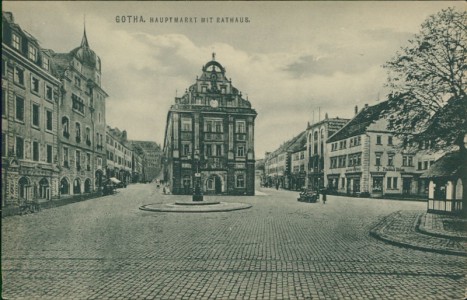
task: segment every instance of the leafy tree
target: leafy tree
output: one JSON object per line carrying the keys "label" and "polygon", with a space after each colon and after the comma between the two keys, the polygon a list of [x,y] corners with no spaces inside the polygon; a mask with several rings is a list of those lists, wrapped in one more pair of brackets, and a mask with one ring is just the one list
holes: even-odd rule
{"label": "leafy tree", "polygon": [[388,128],[401,135],[411,134],[414,141],[432,140],[436,142],[436,146],[440,148],[456,144],[462,152],[466,153],[464,138],[467,133],[467,107],[466,86],[467,68],[466,64],[467,22],[467,12],[448,8],[428,17],[421,26],[421,31],[408,41],[408,46],[403,48],[388,62],[384,66],[388,71],[388,78],[387,85],[391,91],[389,95],[388,109],[383,113],[389,117],[389,123]]}

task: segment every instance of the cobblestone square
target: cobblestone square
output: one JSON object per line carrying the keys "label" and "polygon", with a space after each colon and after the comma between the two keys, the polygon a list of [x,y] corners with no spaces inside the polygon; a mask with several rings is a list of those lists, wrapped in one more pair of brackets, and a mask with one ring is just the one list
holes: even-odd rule
{"label": "cobblestone square", "polygon": [[372,238],[369,234],[370,229],[383,218],[396,211],[424,211],[427,203],[328,196],[326,204],[297,202],[298,193],[272,189],[262,189],[255,197],[205,197],[212,200],[251,204],[252,208],[240,211],[205,213],[171,213],[142,211],[138,209],[141,205],[155,203],[170,203],[190,197],[165,195],[152,184],[136,184],[120,190],[118,194],[49,209],[31,215],[10,217],[2,220],[2,295],[4,299],[311,299],[460,299],[465,296],[466,278],[465,257],[426,252],[394,246]]}

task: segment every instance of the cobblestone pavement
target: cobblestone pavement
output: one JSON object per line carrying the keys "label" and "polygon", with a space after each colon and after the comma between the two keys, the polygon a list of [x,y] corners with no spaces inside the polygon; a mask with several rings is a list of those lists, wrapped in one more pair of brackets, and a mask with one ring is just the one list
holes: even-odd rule
{"label": "cobblestone pavement", "polygon": [[371,237],[368,232],[386,216],[397,211],[424,211],[425,203],[351,198],[329,196],[326,203],[301,203],[296,200],[298,193],[271,189],[261,189],[262,194],[254,197],[219,197],[220,201],[251,203],[253,207],[246,210],[205,214],[148,212],[137,209],[144,204],[173,202],[184,197],[161,195],[153,184],[141,184],[122,189],[118,194],[45,210],[35,214],[5,218],[2,223],[2,262],[3,298],[8,299],[311,299],[463,299],[467,284],[465,258],[398,247],[383,242]]}

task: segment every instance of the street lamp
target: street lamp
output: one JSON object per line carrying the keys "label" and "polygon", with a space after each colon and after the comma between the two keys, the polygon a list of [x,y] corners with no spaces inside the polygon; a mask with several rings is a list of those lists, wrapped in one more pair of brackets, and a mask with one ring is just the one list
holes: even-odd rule
{"label": "street lamp", "polygon": [[199,154],[199,150],[195,150],[194,161],[196,165],[196,172],[194,175],[194,180],[195,186],[192,198],[192,201],[203,201],[203,195],[201,189],[201,173],[199,172],[200,158]]}

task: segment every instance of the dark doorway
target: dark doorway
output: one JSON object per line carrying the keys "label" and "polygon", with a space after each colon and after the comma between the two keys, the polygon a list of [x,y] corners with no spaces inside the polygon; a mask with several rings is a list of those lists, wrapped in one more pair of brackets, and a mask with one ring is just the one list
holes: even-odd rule
{"label": "dark doorway", "polygon": [[403,178],[403,194],[406,195],[410,195],[411,193],[412,178]]}
{"label": "dark doorway", "polygon": [[216,194],[220,194],[222,191],[222,184],[221,180],[219,176],[215,176],[215,192]]}

